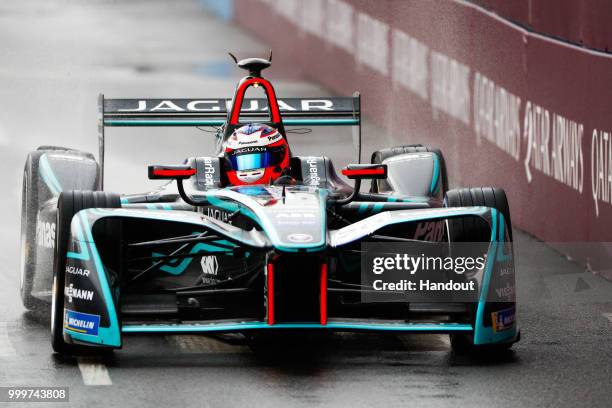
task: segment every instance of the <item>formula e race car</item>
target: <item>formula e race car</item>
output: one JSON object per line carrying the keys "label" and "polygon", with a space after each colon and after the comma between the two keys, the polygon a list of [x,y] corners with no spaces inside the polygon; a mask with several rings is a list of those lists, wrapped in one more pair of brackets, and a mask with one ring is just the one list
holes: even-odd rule
{"label": "formula e race car", "polygon": [[[329,157],[300,157],[278,147],[287,144],[287,126],[352,126],[360,163],[361,118],[359,93],[351,97],[278,99],[270,82],[260,72],[271,65],[271,59],[251,58],[235,62],[249,73],[239,81],[233,99],[108,99],[100,96],[99,150],[98,163],[92,154],[66,148],[43,146],[28,154],[23,177],[21,252],[21,295],[26,309],[51,306],[52,349],[69,354],[83,348],[103,350],[121,348],[123,335],[138,333],[233,333],[249,336],[295,332],[334,332],[449,333],[455,351],[509,348],[519,337],[515,314],[515,285],[510,214],[504,190],[489,187],[448,190],[445,163],[441,151],[420,145],[408,145],[375,151],[369,164],[348,164],[338,175]],[[454,276],[475,288],[477,294],[469,300],[407,298],[400,289],[400,298],[369,301],[367,295],[379,290],[363,278],[372,272],[362,264],[368,245],[416,244],[448,248],[450,243],[484,243],[484,262],[479,269]],[[115,126],[216,126],[219,151],[216,157],[189,157],[180,165],[150,165],[148,178],[168,180],[159,190],[144,194],[117,195],[103,190],[105,130]],[[262,87],[266,98],[244,98],[249,87]],[[361,190],[361,180],[371,180],[369,191]],[[260,178],[267,166],[275,176]],[[258,142],[265,138],[273,143],[263,146]],[[235,139],[240,130],[247,139]]]}

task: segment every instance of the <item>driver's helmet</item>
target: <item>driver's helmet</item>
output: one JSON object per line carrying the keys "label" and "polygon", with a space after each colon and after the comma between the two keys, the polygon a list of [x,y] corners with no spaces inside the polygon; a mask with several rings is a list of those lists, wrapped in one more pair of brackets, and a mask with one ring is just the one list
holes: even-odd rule
{"label": "driver's helmet", "polygon": [[233,185],[246,185],[270,183],[279,178],[288,167],[290,158],[288,142],[275,128],[262,124],[249,124],[236,129],[224,144],[224,155],[229,166],[227,174],[229,183]]}

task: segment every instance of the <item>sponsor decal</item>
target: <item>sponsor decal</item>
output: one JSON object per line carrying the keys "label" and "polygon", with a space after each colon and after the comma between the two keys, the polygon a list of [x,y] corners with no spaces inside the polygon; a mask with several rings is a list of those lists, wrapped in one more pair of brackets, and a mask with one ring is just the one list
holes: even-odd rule
{"label": "sponsor decal", "polygon": [[204,172],[205,184],[207,187],[211,187],[215,185],[214,180],[215,169],[212,163],[212,161],[210,157],[208,157],[204,159]]}
{"label": "sponsor decal", "polygon": [[299,243],[305,243],[310,242],[313,240],[313,236],[309,234],[301,233],[292,233],[287,236],[287,239],[292,242]]}
{"label": "sponsor decal", "polygon": [[64,293],[67,298],[69,303],[72,303],[73,299],[74,298],[83,300],[92,301],[94,295],[94,291],[81,289],[74,287],[74,284],[70,284],[67,288],[66,286]]}
{"label": "sponsor decal", "polygon": [[210,217],[210,218],[225,222],[231,224],[232,222],[229,218],[229,214],[227,211],[218,209],[213,207],[208,207],[206,210],[206,216]]}
{"label": "sponsor decal", "polygon": [[54,247],[56,226],[55,222],[43,222],[39,219],[37,223],[36,235],[36,239],[37,245],[44,248],[53,249]]}
{"label": "sponsor decal", "polygon": [[419,240],[432,241],[437,242],[441,241],[443,236],[444,230],[444,221],[430,221],[428,222],[421,222],[418,224],[413,238]]}
{"label": "sponsor decal", "polygon": [[491,313],[493,328],[493,332],[499,332],[507,330],[512,328],[514,324],[515,320],[515,307],[511,307],[503,310]]}
{"label": "sponsor decal", "polygon": [[282,212],[284,213],[279,213],[276,215],[277,219],[301,219],[312,218],[316,218],[316,215],[313,213],[294,213]]}
{"label": "sponsor decal", "polygon": [[509,264],[511,265],[507,265],[500,268],[499,272],[499,276],[503,276],[510,275],[514,274],[514,268],[513,264]]}
{"label": "sponsor decal", "polygon": [[247,147],[243,148],[240,148],[235,150],[232,154],[234,155],[247,153],[258,152],[265,152],[268,150],[264,147]]}
{"label": "sponsor decal", "polygon": [[612,132],[608,132],[594,129],[591,142],[591,192],[594,202],[596,218],[599,216],[599,203],[603,203],[612,204]]}
{"label": "sponsor decal", "polygon": [[308,184],[312,186],[319,186],[321,179],[319,175],[319,173],[316,159],[312,158],[307,160],[308,168]]}
{"label": "sponsor decal", "polygon": [[[227,99],[215,99],[211,100],[136,100],[134,106],[130,107],[117,109],[117,112],[227,112],[231,107],[231,100]],[[329,111],[334,109],[334,101],[329,99],[299,99],[287,100],[277,99],[280,111]],[[266,112],[268,109],[266,100],[248,99],[244,101],[241,111],[255,111]]]}
{"label": "sponsor decal", "polygon": [[272,134],[267,136],[267,138],[268,142],[272,142],[277,140],[281,138],[281,134],[279,132],[275,132]]}
{"label": "sponsor decal", "polygon": [[65,272],[69,274],[76,275],[84,276],[85,277],[89,277],[90,273],[90,270],[73,266],[67,265],[65,269]]}
{"label": "sponsor decal", "polygon": [[290,213],[288,212],[280,212],[275,215],[277,225],[311,225],[316,224],[317,217],[316,213],[308,212],[301,213],[297,212]]}
{"label": "sponsor decal", "polygon": [[509,283],[507,283],[506,286],[500,288],[496,288],[495,290],[498,297],[499,298],[509,300],[513,300],[515,296],[515,287]]}
{"label": "sponsor decal", "polygon": [[260,142],[258,141],[260,140],[243,141],[238,140],[237,143],[239,145],[248,145],[256,143]]}
{"label": "sponsor decal", "polygon": [[203,256],[200,261],[202,269],[202,273],[205,275],[212,275],[216,276],[218,272],[218,268],[219,268],[217,257],[213,255],[209,255],[211,256]]}
{"label": "sponsor decal", "polygon": [[96,315],[78,312],[69,309],[65,309],[64,320],[64,327],[65,329],[83,334],[97,336],[100,320],[100,316]]}
{"label": "sponsor decal", "polygon": [[227,143],[227,147],[234,149],[243,149],[247,147],[261,146],[265,146],[270,143],[264,138],[261,138],[261,130],[251,134],[242,134],[240,140],[234,135],[228,139]]}
{"label": "sponsor decal", "polygon": [[523,138],[526,144],[526,154],[523,161],[527,180],[530,184],[533,178],[532,170],[554,179],[573,189],[579,193],[583,192],[584,176],[584,157],[582,149],[582,143],[584,132],[584,125],[575,121],[571,120],[534,103],[526,101],[523,129]]}
{"label": "sponsor decal", "polygon": [[[239,138],[233,135],[227,140],[227,147],[231,149],[236,149],[235,154],[264,151],[263,147],[267,146],[282,138],[282,136],[277,130],[269,134],[264,134],[262,128],[251,133],[241,133]],[[250,127],[245,132],[251,131]]]}
{"label": "sponsor decal", "polygon": [[481,146],[483,139],[494,145],[518,162],[520,158],[521,132],[520,112],[521,104],[521,98],[515,95],[479,72],[474,72],[473,96],[474,128],[477,146]]}

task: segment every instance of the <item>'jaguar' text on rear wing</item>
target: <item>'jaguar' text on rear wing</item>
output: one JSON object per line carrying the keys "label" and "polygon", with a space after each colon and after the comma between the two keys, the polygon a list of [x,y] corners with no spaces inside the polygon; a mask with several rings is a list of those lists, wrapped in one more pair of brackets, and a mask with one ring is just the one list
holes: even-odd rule
{"label": "'jaguar' text on rear wing", "polygon": [[[201,126],[215,126],[222,127],[229,123],[236,126],[237,122],[246,123],[255,121],[266,122],[270,119],[269,98],[242,98],[239,115],[232,111],[232,99],[220,98],[151,98],[109,99],[100,94],[98,101],[99,123],[99,161],[101,168],[101,182],[103,186],[104,170],[105,127],[176,126],[196,127]],[[326,97],[273,99],[279,107],[272,110],[277,116],[281,116],[280,123],[285,126],[353,126],[353,141],[358,161],[361,155],[361,119],[360,94],[356,92],[350,97]],[[260,78],[262,84],[266,81]]]}

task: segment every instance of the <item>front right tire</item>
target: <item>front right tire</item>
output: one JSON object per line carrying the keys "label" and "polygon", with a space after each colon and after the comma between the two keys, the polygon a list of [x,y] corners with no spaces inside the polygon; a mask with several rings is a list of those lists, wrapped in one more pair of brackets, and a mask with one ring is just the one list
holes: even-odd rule
{"label": "front right tire", "polygon": [[[512,241],[512,226],[508,201],[504,190],[500,188],[485,187],[467,188],[455,189],[447,191],[444,202],[446,207],[483,206],[497,209],[504,217],[509,241]],[[450,242],[487,242],[490,238],[490,231],[488,225],[476,217],[465,217],[448,220],[448,232]],[[449,334],[452,350],[458,354],[472,354],[501,352],[512,348],[513,342],[506,343],[483,345],[474,345],[472,335],[461,333]]]}

